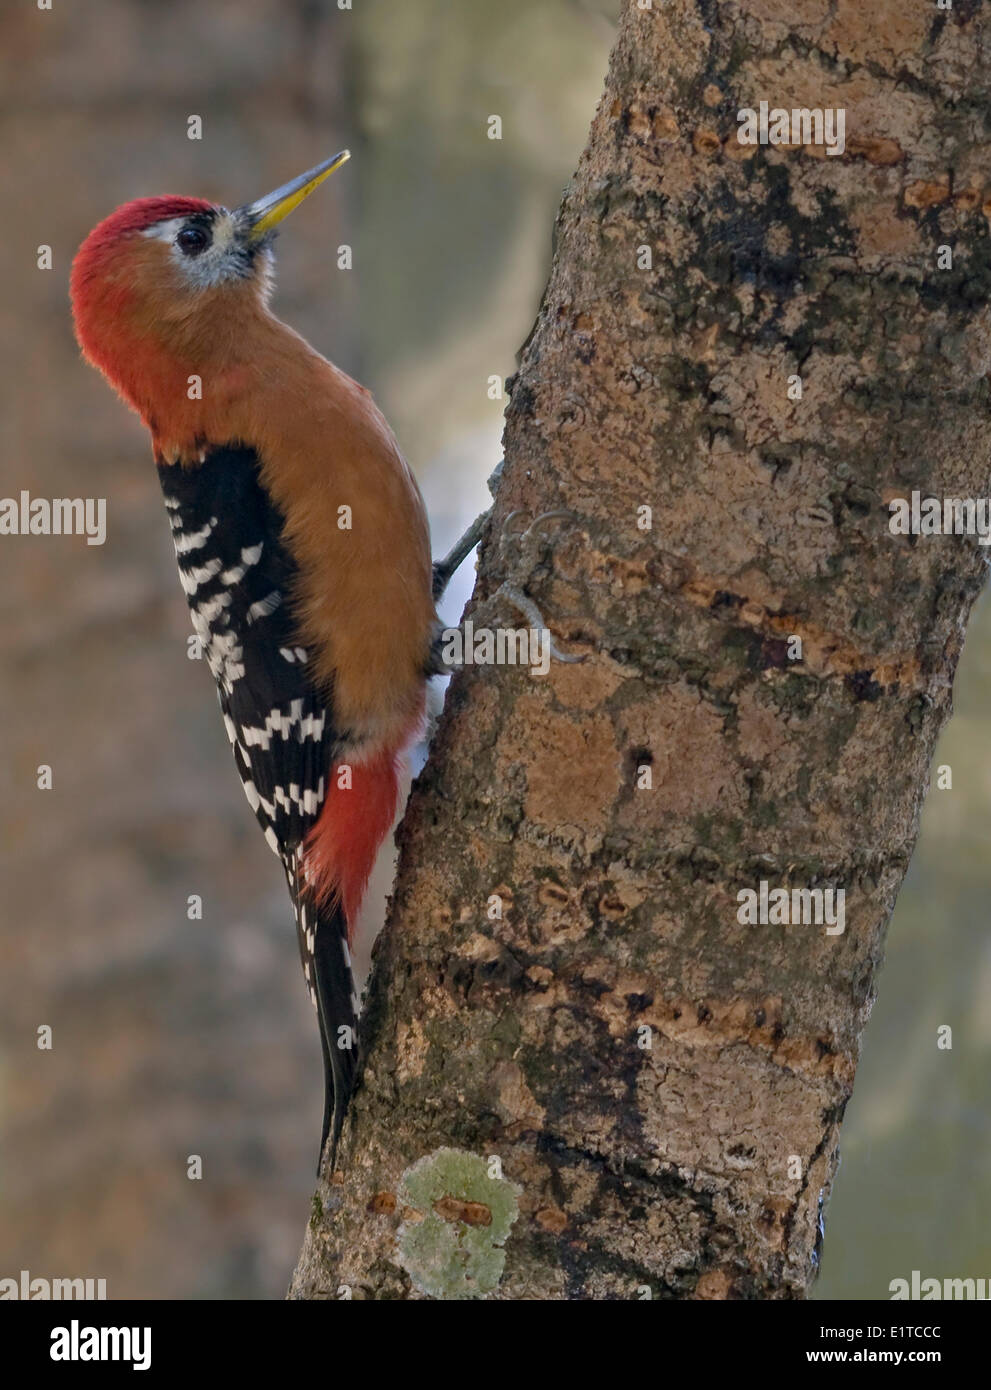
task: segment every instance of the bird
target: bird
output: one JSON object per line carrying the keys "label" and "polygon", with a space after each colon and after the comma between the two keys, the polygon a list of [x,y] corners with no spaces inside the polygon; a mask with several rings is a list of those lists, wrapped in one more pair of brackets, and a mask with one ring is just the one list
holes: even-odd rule
{"label": "bird", "polygon": [[196,639],[215,679],[223,720],[245,795],[284,871],[294,913],[304,975],[319,1024],[325,1076],[325,1097],[318,1174],[333,1164],[356,1074],[358,1013],[350,957],[361,902],[375,857],[395,818],[404,756],[423,728],[426,682],[436,668],[437,598],[467,550],[433,565],[427,516],[419,488],[390,427],[368,392],[272,313],[273,241],[283,220],[350,157],[345,149],[263,197],[233,209],[198,197],[146,196],[119,207],[88,233],[72,263],[70,294],[76,336],[84,358],[101,372],[148,429]]}

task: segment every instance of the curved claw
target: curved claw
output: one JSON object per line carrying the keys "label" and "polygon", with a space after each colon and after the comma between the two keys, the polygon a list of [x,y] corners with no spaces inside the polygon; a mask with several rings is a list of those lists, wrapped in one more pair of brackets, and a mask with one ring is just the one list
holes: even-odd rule
{"label": "curved claw", "polygon": [[518,540],[525,536],[530,528],[528,526],[521,530],[510,530],[510,524],[519,517],[528,517],[529,513],[522,509],[516,509],[507,515],[503,524],[499,543],[504,545],[507,540],[512,539]]}
{"label": "curved claw", "polygon": [[545,521],[556,519],[574,518],[576,514],[568,509],[559,508],[546,511],[533,518],[523,530],[510,530],[510,523],[521,517],[527,517],[531,515],[523,509],[517,509],[507,515],[502,528],[502,540],[513,538],[521,539],[531,534]]}
{"label": "curved claw", "polygon": [[555,520],[576,519],[576,514],[570,510],[559,508],[549,510],[532,519],[521,529],[511,529],[512,523],[520,518],[529,518],[530,514],[524,510],[518,509],[510,513],[505,519],[499,539],[500,553],[507,558],[511,545],[517,547],[522,556],[533,560],[541,543],[547,541],[547,536],[544,523]]}
{"label": "curved claw", "polygon": [[563,653],[557,646],[554,640],[553,636],[550,637],[550,653],[553,658],[561,662],[568,663],[582,663],[586,658],[586,654],[571,654]]}
{"label": "curved claw", "polygon": [[542,522],[553,519],[575,518],[576,514],[572,511],[560,508],[549,510],[539,515],[533,520],[528,528],[528,532],[535,530]]}
{"label": "curved claw", "polygon": [[567,663],[580,663],[586,659],[586,654],[569,654],[561,652],[550,633],[542,614],[535,602],[514,586],[503,585],[499,591],[502,596],[527,618],[532,628],[548,632],[551,656],[556,660]]}

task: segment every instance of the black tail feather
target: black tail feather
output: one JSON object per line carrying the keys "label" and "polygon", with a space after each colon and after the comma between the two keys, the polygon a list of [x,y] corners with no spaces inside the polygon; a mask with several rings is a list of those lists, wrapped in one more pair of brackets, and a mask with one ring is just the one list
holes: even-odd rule
{"label": "black tail feather", "polygon": [[333,1170],[338,1142],[349,1102],[353,1091],[357,1066],[357,1021],[354,997],[354,986],[347,945],[347,923],[342,909],[337,908],[320,913],[314,944],[315,976],[325,1075],[325,1101],[318,1175],[330,1135],[330,1149],[327,1161],[328,1172]]}
{"label": "black tail feather", "polygon": [[333,1170],[338,1142],[354,1085],[357,1068],[357,1010],[347,937],[347,923],[343,908],[336,904],[318,907],[303,878],[298,855],[285,860],[286,873],[295,912],[299,947],[306,981],[318,1018],[324,1067],[325,1097],[320,1151],[317,1173]]}

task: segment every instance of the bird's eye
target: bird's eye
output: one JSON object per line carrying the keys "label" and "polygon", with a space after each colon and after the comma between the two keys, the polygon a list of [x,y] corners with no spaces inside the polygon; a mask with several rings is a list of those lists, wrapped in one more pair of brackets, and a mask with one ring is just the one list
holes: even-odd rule
{"label": "bird's eye", "polygon": [[203,228],[196,226],[188,226],[181,228],[176,237],[176,243],[183,253],[190,256],[198,255],[210,245],[210,238],[208,234]]}

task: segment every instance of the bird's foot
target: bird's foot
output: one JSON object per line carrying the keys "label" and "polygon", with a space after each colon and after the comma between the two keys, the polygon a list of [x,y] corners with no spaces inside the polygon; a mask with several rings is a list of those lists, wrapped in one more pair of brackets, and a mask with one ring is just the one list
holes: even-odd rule
{"label": "bird's foot", "polygon": [[[486,511],[479,515],[443,560],[433,563],[433,596],[435,603],[441,599],[453,576],[470,553],[479,542],[490,519],[493,509],[491,505]],[[505,461],[501,459],[494,469],[487,482],[488,489],[493,498],[503,469]]]}
{"label": "bird's foot", "polygon": [[[456,628],[448,628],[439,633],[432,651],[431,674],[439,674],[471,664],[488,664],[476,655],[469,655],[466,643],[480,637],[484,630],[477,620],[487,610],[498,611],[500,599],[526,617],[536,640],[546,640],[549,656],[564,663],[577,663],[585,660],[585,655],[562,652],[553,639],[538,605],[524,591],[520,584],[507,579],[488,600],[478,605],[470,620],[470,636],[464,623]],[[508,569],[529,575],[536,569],[548,539],[545,528],[546,522],[574,517],[574,513],[561,509],[553,509],[539,515],[521,529],[513,524],[529,514],[516,510],[506,518],[499,540],[499,549]],[[438,573],[452,575],[480,536],[491,515],[491,509],[476,521],[446,559],[435,567],[435,597],[437,593]],[[501,650],[497,641],[492,644],[494,654]],[[510,555],[510,547],[516,547],[517,555]],[[518,664],[511,657],[509,664]]]}
{"label": "bird's foot", "polygon": [[585,654],[571,654],[562,652],[557,646],[553,636],[548,629],[539,606],[519,588],[507,582],[502,585],[490,601],[494,604],[500,597],[527,618],[533,630],[546,633],[551,658],[566,663],[579,663],[585,661]]}
{"label": "bird's foot", "polygon": [[453,576],[470,553],[479,542],[491,515],[492,507],[479,515],[443,560],[433,563],[433,596],[435,603],[441,599]]}

